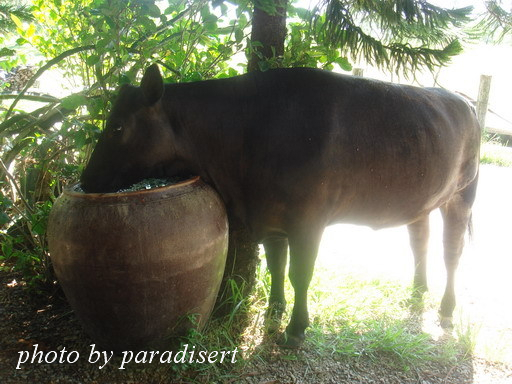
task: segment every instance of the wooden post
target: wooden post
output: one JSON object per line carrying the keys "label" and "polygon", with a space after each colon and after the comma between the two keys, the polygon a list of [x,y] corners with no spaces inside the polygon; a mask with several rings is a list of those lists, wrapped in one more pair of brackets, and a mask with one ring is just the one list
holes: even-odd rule
{"label": "wooden post", "polygon": [[354,76],[358,76],[363,77],[363,68],[354,68],[353,70],[353,74]]}
{"label": "wooden post", "polygon": [[481,130],[485,132],[485,127],[486,115],[488,108],[490,89],[492,76],[488,75],[481,75],[478,95],[476,107],[477,116],[481,129]]}

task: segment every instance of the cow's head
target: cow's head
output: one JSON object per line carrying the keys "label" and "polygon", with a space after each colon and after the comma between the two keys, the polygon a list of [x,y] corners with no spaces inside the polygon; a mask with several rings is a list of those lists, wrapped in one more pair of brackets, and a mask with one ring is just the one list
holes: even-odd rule
{"label": "cow's head", "polygon": [[163,176],[161,171],[170,165],[175,159],[175,155],[173,135],[168,118],[163,109],[162,98],[164,91],[164,84],[159,70],[156,65],[152,65],[145,72],[140,87],[128,86],[121,87],[119,94],[108,119],[105,129],[102,133],[81,178],[82,188],[87,192],[112,192],[130,185],[148,177]]}

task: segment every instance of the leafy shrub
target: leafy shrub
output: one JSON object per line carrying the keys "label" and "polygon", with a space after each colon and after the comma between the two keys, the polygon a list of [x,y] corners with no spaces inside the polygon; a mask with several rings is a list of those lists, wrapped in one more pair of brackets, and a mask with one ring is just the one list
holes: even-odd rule
{"label": "leafy shrub", "polygon": [[[53,201],[61,192],[63,186],[77,180],[105,123],[105,118],[119,84],[137,83],[143,69],[151,62],[158,62],[168,76],[167,81],[177,82],[236,75],[239,70],[228,65],[228,59],[242,49],[242,42],[246,34],[248,3],[242,1],[230,10],[222,3],[214,9],[208,1],[172,1],[166,9],[158,7],[155,1],[93,0],[34,0],[28,17],[21,19],[13,14],[12,19],[15,31],[6,33],[0,40],[0,68],[9,73],[16,66],[27,63],[34,69],[34,74],[15,90],[7,82],[2,85],[4,92],[0,96],[0,149],[1,161],[0,174],[0,225],[2,240],[1,258],[5,266],[12,265],[22,273],[29,285],[53,282],[45,236],[46,220]],[[39,79],[49,74],[61,74],[58,84],[46,93],[35,93],[33,87]]]}

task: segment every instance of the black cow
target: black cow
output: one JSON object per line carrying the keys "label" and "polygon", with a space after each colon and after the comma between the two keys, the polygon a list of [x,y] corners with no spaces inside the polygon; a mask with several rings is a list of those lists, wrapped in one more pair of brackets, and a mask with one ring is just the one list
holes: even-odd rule
{"label": "black cow", "polygon": [[106,125],[81,179],[84,190],[91,192],[114,191],[146,177],[161,175],[197,174],[219,192],[229,212],[247,224],[256,240],[264,244],[272,280],[269,308],[274,308],[279,315],[285,307],[284,282],[288,245],[290,249],[289,276],[295,292],[293,312],[285,333],[285,345],[294,346],[301,344],[308,323],[307,294],[321,237],[325,227],[334,223],[353,223],[378,228],[407,224],[416,265],[414,283],[419,296],[427,289],[426,260],[429,212],[440,207],[444,220],[444,240],[447,283],[440,310],[443,325],[449,324],[455,305],[454,276],[471,216],[471,209],[476,193],[479,161],[480,129],[472,109],[461,97],[440,89],[427,89],[398,85],[311,69],[281,69],[224,79],[181,84],[164,85],[158,67],[154,65],[148,68],[139,87],[123,86]]}

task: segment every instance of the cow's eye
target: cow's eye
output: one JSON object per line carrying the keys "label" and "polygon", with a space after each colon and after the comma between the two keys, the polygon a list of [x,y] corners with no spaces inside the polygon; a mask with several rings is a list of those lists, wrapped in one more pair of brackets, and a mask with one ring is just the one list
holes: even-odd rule
{"label": "cow's eye", "polygon": [[114,138],[119,136],[123,131],[123,126],[121,125],[114,125],[116,126],[111,126],[107,131],[106,133],[107,137]]}
{"label": "cow's eye", "polygon": [[115,125],[110,131],[110,135],[115,136],[116,136],[120,135],[123,131],[123,126],[121,125]]}

